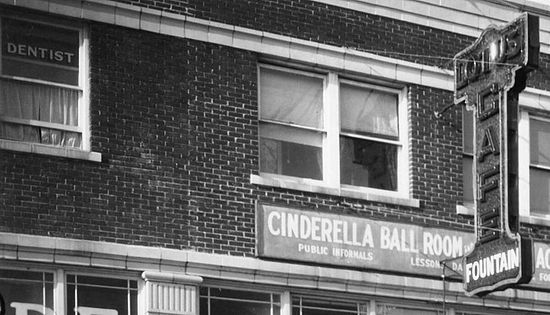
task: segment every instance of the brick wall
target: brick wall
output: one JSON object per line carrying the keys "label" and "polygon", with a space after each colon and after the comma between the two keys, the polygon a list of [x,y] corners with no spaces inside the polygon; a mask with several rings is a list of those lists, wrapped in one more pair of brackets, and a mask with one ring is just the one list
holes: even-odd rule
{"label": "brick wall", "polygon": [[[46,235],[154,246],[161,246],[240,255],[254,255],[255,205],[256,201],[385,220],[437,226],[472,231],[472,218],[457,215],[455,206],[462,198],[461,116],[459,107],[452,109],[440,120],[434,119],[434,111],[452,102],[452,93],[422,86],[409,86],[411,188],[412,196],[420,200],[420,209],[250,184],[250,174],[257,174],[258,160],[257,55],[252,52],[94,23],[91,27],[91,109],[92,149],[102,154],[104,162],[98,163],[0,151],[0,231]],[[244,5],[245,1],[196,1],[188,5],[184,2],[138,1],[143,5],[287,35],[293,35],[340,46],[442,56],[451,56],[471,42],[470,38],[388,19],[305,1],[271,2]],[[430,64],[440,64],[441,60],[404,56],[408,60]],[[536,230],[538,239],[549,234],[546,228]]]}
{"label": "brick wall", "polygon": [[[308,0],[258,0],[254,1],[228,0],[114,0],[119,2],[225,23],[332,45],[352,48],[398,59],[450,69],[453,67],[452,57],[471,44],[475,38],[420,25],[346,9]],[[550,85],[549,55],[541,55],[541,69],[531,73],[528,86],[548,90]]]}

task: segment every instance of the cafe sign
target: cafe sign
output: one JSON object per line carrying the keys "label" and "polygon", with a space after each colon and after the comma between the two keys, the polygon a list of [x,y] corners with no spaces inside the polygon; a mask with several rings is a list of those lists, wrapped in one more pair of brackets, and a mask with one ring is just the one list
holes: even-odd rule
{"label": "cafe sign", "polygon": [[518,95],[525,87],[527,73],[538,66],[539,41],[538,34],[538,17],[528,14],[524,14],[515,20],[502,27],[488,27],[472,45],[455,56],[455,103],[464,105],[474,111],[474,171],[476,178],[476,203],[475,228],[476,240],[474,249],[464,257],[464,288],[467,293],[482,296],[492,291],[505,289],[511,286],[529,282],[533,273],[533,245],[531,240],[519,235],[518,184]]}

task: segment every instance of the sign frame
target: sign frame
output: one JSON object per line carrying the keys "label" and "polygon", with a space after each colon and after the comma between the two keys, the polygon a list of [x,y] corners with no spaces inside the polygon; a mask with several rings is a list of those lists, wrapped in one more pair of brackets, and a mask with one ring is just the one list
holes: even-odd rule
{"label": "sign frame", "polygon": [[494,291],[529,282],[534,272],[533,249],[533,240],[519,235],[518,142],[519,93],[526,87],[526,74],[538,67],[539,41],[538,28],[538,17],[525,13],[502,27],[489,26],[473,44],[457,54],[454,59],[455,81],[455,104],[465,104],[468,109],[474,109],[474,172],[476,177],[475,202],[475,227],[476,243],[473,250],[464,257],[464,288],[467,294],[482,296]]}

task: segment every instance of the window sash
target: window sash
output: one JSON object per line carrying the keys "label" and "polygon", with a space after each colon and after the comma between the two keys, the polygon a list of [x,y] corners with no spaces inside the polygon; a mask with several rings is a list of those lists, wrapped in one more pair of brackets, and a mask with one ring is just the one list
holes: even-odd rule
{"label": "window sash", "polygon": [[[260,123],[260,145],[262,145],[262,139],[267,133],[267,129],[275,129],[283,126],[295,128],[297,134],[286,137],[281,134],[272,133],[268,138],[284,141],[291,138],[298,138],[300,134],[308,131],[323,136],[314,141],[295,141],[298,143],[313,144],[322,148],[322,168],[323,174],[322,178],[313,178],[314,182],[307,182],[311,185],[319,185],[331,188],[336,188],[346,186],[346,190],[352,190],[368,192],[374,187],[349,185],[341,183],[340,138],[345,137],[366,141],[372,141],[391,146],[395,146],[396,156],[396,165],[395,174],[400,172],[407,173],[408,169],[403,142],[406,137],[407,113],[403,103],[403,91],[398,89],[365,83],[355,80],[341,78],[336,72],[328,72],[323,75],[318,73],[292,69],[280,66],[264,65],[258,65],[259,72],[266,68],[283,72],[296,73],[322,79],[324,83],[323,90],[323,127],[315,126],[306,126],[294,123],[281,121],[267,117],[261,113],[262,107],[267,105],[262,103],[262,81],[259,73],[258,78],[259,103],[260,111],[259,115]],[[340,85],[346,85],[387,96],[395,106],[386,117],[392,117],[394,125],[393,132],[380,132],[375,129],[370,133],[363,131],[341,130]],[[377,193],[393,195],[397,194],[404,197],[408,192],[408,177],[405,181],[398,181],[395,185],[395,189],[388,190],[384,189],[376,189]],[[260,175],[269,177],[273,175],[281,180],[299,181],[304,180],[313,180],[309,177],[294,176],[290,174],[280,174],[263,170],[260,163]],[[397,174],[396,178],[404,178]],[[259,159],[263,158],[261,151]],[[374,111],[378,107],[374,106]]]}
{"label": "window sash", "polygon": [[[0,53],[0,84],[10,84],[18,87],[23,93],[25,89],[47,89],[51,88],[64,93],[63,97],[71,95],[72,91],[77,92],[70,97],[74,112],[66,116],[68,112],[59,111],[59,103],[53,102],[51,116],[34,117],[22,117],[18,115],[7,114],[0,109],[0,125],[1,139],[34,143],[39,143],[54,147],[71,148],[83,150],[89,150],[89,141],[87,103],[88,92],[84,89],[87,85],[85,78],[87,71],[85,64],[87,57],[87,41],[84,36],[85,31],[83,27],[65,25],[63,21],[55,22],[39,19],[33,20],[24,16],[0,16],[0,25],[6,25],[2,22],[7,19],[16,23],[20,22],[29,25],[41,25],[50,30],[50,35],[60,32],[70,34],[69,40],[60,45],[70,45],[74,60],[69,67],[53,62],[49,63],[38,60],[32,60],[4,54],[4,48]],[[3,74],[3,66],[6,60],[17,60],[28,64],[47,65],[48,68],[65,69],[76,73],[75,85],[56,82],[43,77],[25,77]],[[17,104],[10,100],[11,105],[4,104],[4,106],[39,106],[33,103]],[[40,39],[37,43],[45,41],[48,36],[48,31],[38,37]],[[4,39],[4,32],[0,26],[0,33]]]}
{"label": "window sash", "polygon": [[349,80],[340,80],[339,85],[339,104],[341,133],[361,135],[380,138],[399,140],[399,95],[393,91]]}
{"label": "window sash", "polygon": [[[324,110],[324,105],[323,94],[325,83],[324,76],[296,70],[290,70],[277,67],[267,66],[259,66],[259,84],[258,89],[260,109],[260,119],[318,129],[322,129],[324,124],[323,116]],[[285,90],[284,94],[278,93]]]}

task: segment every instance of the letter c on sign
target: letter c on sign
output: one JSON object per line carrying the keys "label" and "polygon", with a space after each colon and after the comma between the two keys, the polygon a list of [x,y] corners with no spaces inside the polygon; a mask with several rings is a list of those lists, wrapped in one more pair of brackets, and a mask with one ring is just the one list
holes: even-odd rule
{"label": "letter c on sign", "polygon": [[271,234],[276,236],[279,235],[280,235],[281,231],[279,228],[276,229],[273,224],[273,221],[274,217],[278,217],[277,218],[280,222],[281,216],[278,212],[274,211],[270,213],[268,217],[268,228]]}

